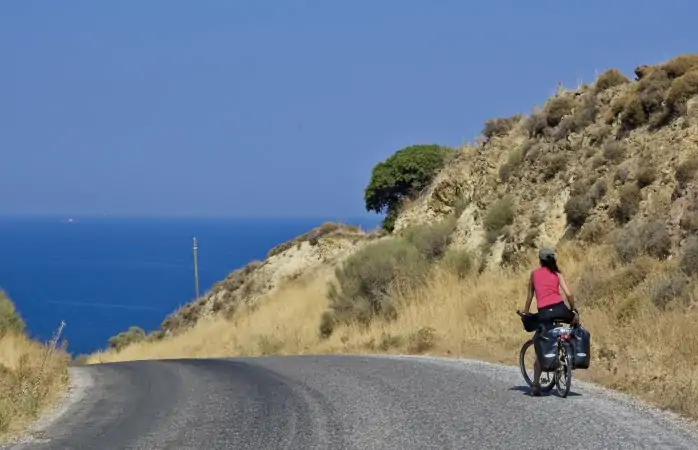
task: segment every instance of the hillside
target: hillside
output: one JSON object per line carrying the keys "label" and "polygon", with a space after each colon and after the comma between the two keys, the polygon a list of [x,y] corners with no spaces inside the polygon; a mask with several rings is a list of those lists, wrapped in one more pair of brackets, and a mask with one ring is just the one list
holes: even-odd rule
{"label": "hillside", "polygon": [[24,426],[57,400],[67,387],[69,357],[64,348],[58,346],[59,332],[54,338],[53,342],[44,344],[31,339],[26,334],[24,321],[17,312],[13,304],[4,292],[0,291],[0,442],[22,430]]}
{"label": "hillside", "polygon": [[604,72],[593,84],[560,90],[532,113],[491,120],[484,125],[482,140],[452,151],[433,146],[412,146],[376,166],[365,194],[368,208],[386,213],[385,232],[336,231],[312,240],[308,235],[274,250],[264,262],[254,263],[230,275],[203,298],[171,315],[149,339],[126,339],[112,349],[92,356],[90,362],[148,358],[282,353],[401,352],[472,356],[512,364],[526,336],[513,312],[524,305],[526,271],[534,263],[535,249],[544,244],[558,247],[561,264],[578,296],[583,321],[592,333],[594,352],[591,368],[577,375],[642,397],[663,406],[698,418],[698,339],[683,332],[697,325],[698,191],[694,179],[698,163],[698,55],[683,55],[653,66],[638,66],[632,81],[615,69]]}

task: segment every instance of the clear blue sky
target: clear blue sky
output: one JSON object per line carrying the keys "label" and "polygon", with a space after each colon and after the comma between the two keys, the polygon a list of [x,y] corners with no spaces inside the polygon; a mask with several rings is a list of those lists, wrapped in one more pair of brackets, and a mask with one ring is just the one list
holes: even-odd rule
{"label": "clear blue sky", "polygon": [[662,3],[655,1],[464,1],[448,0],[274,1],[25,1],[1,2],[0,21],[0,214],[223,215],[250,216],[363,215],[363,190],[373,166],[403,146],[418,143],[437,143],[456,146],[479,135],[484,119],[528,111],[552,93],[558,80],[569,86],[592,81],[595,72],[614,66],[629,74],[636,65],[661,61],[681,53],[698,51],[698,3],[681,0]]}

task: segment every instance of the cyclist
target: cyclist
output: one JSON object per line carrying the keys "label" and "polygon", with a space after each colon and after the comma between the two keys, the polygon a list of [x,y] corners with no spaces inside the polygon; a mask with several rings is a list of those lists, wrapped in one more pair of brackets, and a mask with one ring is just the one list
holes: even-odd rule
{"label": "cyclist", "polygon": [[[532,271],[529,280],[527,297],[523,313],[529,314],[532,299],[535,294],[539,318],[539,328],[534,336],[535,340],[540,332],[544,332],[553,327],[553,320],[559,320],[568,323],[575,323],[578,318],[578,313],[575,307],[574,298],[564,278],[557,265],[555,252],[548,248],[541,248],[539,252],[540,267]],[[534,366],[534,377],[532,391],[532,395],[536,396],[540,395],[540,381],[541,371],[537,356]],[[560,293],[560,287],[564,293],[570,305],[571,311],[566,305]]]}

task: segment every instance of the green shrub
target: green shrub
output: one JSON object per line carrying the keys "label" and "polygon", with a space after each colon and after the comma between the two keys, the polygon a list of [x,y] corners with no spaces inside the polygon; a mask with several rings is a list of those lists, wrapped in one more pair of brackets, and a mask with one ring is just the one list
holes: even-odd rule
{"label": "green shrub", "polygon": [[367,325],[377,316],[393,320],[397,313],[389,295],[391,289],[397,286],[411,286],[424,281],[429,269],[429,264],[415,247],[401,237],[369,244],[351,255],[335,272],[336,282],[330,283],[328,293],[330,304],[330,311],[322,317],[320,335],[329,336],[337,323],[355,323]]}
{"label": "green shrub", "polygon": [[629,82],[628,78],[623,75],[619,70],[615,69],[609,69],[602,73],[597,79],[594,88],[595,93],[599,93],[613,87],[625,84]]}
{"label": "green shrub", "polygon": [[423,189],[427,187],[437,173],[456,152],[452,149],[437,145],[413,145],[402,149],[398,151],[384,161],[379,163],[373,168],[371,178],[364,192],[365,207],[367,211],[373,211],[380,214],[386,212],[387,216],[383,223],[385,229],[391,232],[399,208],[404,199],[416,198]]}
{"label": "green shrub", "polygon": [[443,266],[449,271],[454,274],[459,278],[464,278],[472,271],[474,264],[472,253],[467,250],[461,249],[449,249],[445,254],[442,261]]}
{"label": "green shrub", "polygon": [[498,118],[487,120],[483,129],[482,133],[485,137],[490,138],[494,136],[501,136],[505,135],[521,120],[522,116],[518,114],[511,117],[505,118]]}
{"label": "green shrub", "polygon": [[415,247],[428,260],[433,261],[441,258],[452,241],[452,234],[455,228],[456,222],[453,217],[442,222],[433,224],[422,224],[410,227],[404,231],[404,238]]}
{"label": "green shrub", "polygon": [[500,233],[504,227],[513,223],[515,216],[514,204],[512,199],[507,196],[493,203],[488,210],[484,219],[484,226],[486,231]]}
{"label": "green shrub", "polygon": [[412,354],[418,354],[423,353],[431,349],[435,346],[437,339],[436,330],[431,327],[421,327],[415,332],[411,334],[408,339],[408,352]]}
{"label": "green shrub", "polygon": [[0,290],[0,336],[4,335],[7,332],[21,333],[25,331],[25,323],[12,302],[4,291]]}
{"label": "green shrub", "polygon": [[115,336],[111,337],[108,341],[109,347],[117,351],[119,351],[128,346],[134,343],[144,340],[146,337],[146,333],[142,328],[135,326],[131,326],[128,330],[120,333]]}
{"label": "green shrub", "polygon": [[523,127],[528,133],[529,137],[532,138],[545,137],[548,127],[546,115],[544,112],[539,112],[530,115],[525,121]]}
{"label": "green shrub", "polygon": [[663,279],[656,283],[651,294],[651,300],[657,308],[664,310],[672,300],[683,296],[689,284],[689,278],[683,274],[676,274],[676,275]]}
{"label": "green shrub", "polygon": [[698,94],[698,69],[686,73],[673,81],[666,97],[666,103],[669,113],[674,115],[685,114],[686,102]]}

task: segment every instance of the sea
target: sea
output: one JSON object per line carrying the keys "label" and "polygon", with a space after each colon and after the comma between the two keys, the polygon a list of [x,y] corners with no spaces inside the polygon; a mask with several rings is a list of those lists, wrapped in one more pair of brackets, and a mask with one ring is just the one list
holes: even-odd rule
{"label": "sea", "polygon": [[[157,329],[165,317],[182,305],[195,299],[193,241],[196,237],[199,281],[199,291],[202,295],[216,282],[226,277],[228,273],[254,260],[263,260],[268,250],[327,221],[337,221],[337,218],[272,219],[190,218],[167,219],[139,218],[0,218],[0,288],[12,299],[25,322],[30,336],[48,342],[64,320],[61,338],[67,341],[68,350],[73,356],[90,353],[106,347],[108,338],[134,325],[149,331]],[[380,218],[372,216],[340,220],[369,230],[378,227]]]}

